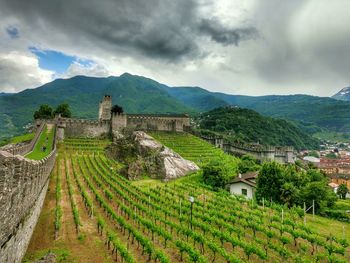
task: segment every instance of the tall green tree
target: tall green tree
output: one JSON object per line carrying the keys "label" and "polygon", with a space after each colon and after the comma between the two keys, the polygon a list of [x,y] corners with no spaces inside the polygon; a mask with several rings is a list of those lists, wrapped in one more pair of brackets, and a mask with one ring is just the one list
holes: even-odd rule
{"label": "tall green tree", "polygon": [[34,119],[51,119],[53,116],[53,111],[51,107],[47,104],[43,104],[42,106],[41,104],[38,110],[34,112]]}
{"label": "tall green tree", "polygon": [[340,184],[337,190],[337,194],[341,199],[345,199],[346,198],[346,194],[350,191],[349,190],[345,184]]}
{"label": "tall green tree", "polygon": [[328,186],[326,182],[322,181],[313,181],[315,182],[311,182],[302,188],[300,190],[299,204],[302,205],[305,201],[305,203],[309,208],[313,203],[314,200],[316,214],[317,213],[321,211],[325,208],[328,207],[332,207],[335,203],[337,199],[336,195],[335,194]]}
{"label": "tall green tree", "polygon": [[264,198],[276,202],[280,201],[281,192],[281,186],[285,183],[284,176],[284,171],[282,165],[276,162],[267,162],[263,164],[258,176],[257,181],[256,198],[260,199]]}
{"label": "tall green tree", "polygon": [[61,114],[61,117],[70,118],[71,116],[71,112],[69,108],[69,104],[65,103],[58,105],[55,110],[54,109],[53,115],[60,114]]}

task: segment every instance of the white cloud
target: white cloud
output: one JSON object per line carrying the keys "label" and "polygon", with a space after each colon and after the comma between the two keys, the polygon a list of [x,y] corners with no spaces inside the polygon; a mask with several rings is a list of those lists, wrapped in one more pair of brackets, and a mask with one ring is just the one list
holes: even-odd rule
{"label": "white cloud", "polygon": [[17,92],[24,89],[29,88],[33,88],[48,82],[52,80],[53,72],[46,70],[41,69],[39,66],[38,59],[34,55],[14,51],[9,53],[0,53],[0,90],[6,92]]}
{"label": "white cloud", "polygon": [[98,64],[93,62],[86,64],[81,63],[78,61],[74,61],[69,67],[65,73],[61,76],[59,77],[65,78],[69,78],[78,75],[82,75],[94,77],[106,77],[111,75],[108,69],[101,64]]}

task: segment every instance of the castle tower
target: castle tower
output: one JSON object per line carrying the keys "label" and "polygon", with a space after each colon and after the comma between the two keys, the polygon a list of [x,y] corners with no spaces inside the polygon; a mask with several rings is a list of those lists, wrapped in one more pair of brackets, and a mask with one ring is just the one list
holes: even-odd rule
{"label": "castle tower", "polygon": [[112,103],[112,99],[110,95],[105,95],[99,105],[99,121],[111,120],[111,115]]}

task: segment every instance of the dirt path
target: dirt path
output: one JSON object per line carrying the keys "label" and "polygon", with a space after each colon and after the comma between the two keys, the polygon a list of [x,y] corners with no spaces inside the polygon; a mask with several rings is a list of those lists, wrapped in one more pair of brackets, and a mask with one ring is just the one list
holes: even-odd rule
{"label": "dirt path", "polygon": [[[56,200],[56,176],[52,176],[50,180],[49,187],[38,223],[35,229],[23,262],[32,262],[39,259],[50,251],[56,254],[57,262],[105,263],[114,262],[109,252],[105,249],[104,244],[97,232],[94,221],[90,219],[86,211],[78,190],[75,184],[75,180],[72,173],[70,161],[67,166],[74,191],[73,197],[79,210],[79,214],[82,224],[79,235],[76,232],[68,191],[64,165],[64,159],[60,160],[59,169],[61,178],[62,192],[61,190],[62,197],[61,201],[62,213],[62,223],[57,240],[54,239],[54,228]],[[56,175],[57,167],[54,170]]]}
{"label": "dirt path", "polygon": [[50,180],[49,185],[41,213],[28,248],[27,250],[27,254],[30,254],[35,251],[42,250],[48,247],[54,240],[54,225],[55,211],[56,201],[55,197],[56,179],[56,175],[57,165],[55,165],[54,170],[55,174],[52,174]]}

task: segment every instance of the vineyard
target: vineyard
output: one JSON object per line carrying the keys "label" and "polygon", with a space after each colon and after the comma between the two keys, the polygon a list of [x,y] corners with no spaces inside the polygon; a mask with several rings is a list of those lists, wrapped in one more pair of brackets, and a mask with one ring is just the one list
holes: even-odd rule
{"label": "vineyard", "polygon": [[[187,133],[177,133],[163,132],[157,131],[159,132],[152,132],[149,134],[164,145],[170,148],[179,154],[186,159],[196,162],[200,166],[208,162],[211,158],[219,156],[225,153],[222,150],[215,147],[211,144],[199,138]],[[231,157],[234,161],[235,158],[232,155]]]}
{"label": "vineyard", "polygon": [[[305,225],[303,209],[283,209],[283,207],[266,203],[263,207],[239,197],[234,197],[225,192],[214,192],[208,187],[193,179],[199,176],[187,177],[168,183],[143,186],[140,182],[137,186],[118,174],[119,163],[105,157],[103,149],[110,142],[101,140],[85,139],[68,139],[58,146],[59,151],[42,213],[28,249],[25,262],[33,261],[51,250],[57,254],[59,262],[253,262],[350,262],[349,249],[345,237],[348,226],[341,232],[336,222],[332,230],[325,225],[321,226],[327,231],[320,231],[318,217],[313,219],[308,216]],[[183,136],[157,133],[152,135],[185,157],[201,164],[209,160],[212,156],[222,154],[222,152],[203,141],[190,135]],[[323,224],[333,224],[332,220],[326,220]],[[194,198],[193,204],[189,200],[190,196]]]}

